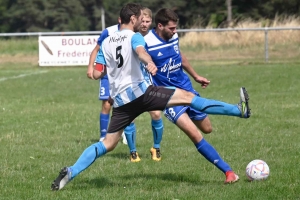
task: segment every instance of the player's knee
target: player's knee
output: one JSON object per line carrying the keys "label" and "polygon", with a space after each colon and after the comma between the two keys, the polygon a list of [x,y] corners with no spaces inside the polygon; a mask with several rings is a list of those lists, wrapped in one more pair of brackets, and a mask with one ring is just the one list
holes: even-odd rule
{"label": "player's knee", "polygon": [[102,108],[101,112],[105,114],[109,114],[110,112],[111,107],[110,103],[106,100],[105,99],[102,103]]}
{"label": "player's knee", "polygon": [[208,134],[212,132],[213,130],[212,126],[210,125],[209,125],[202,127],[202,130],[201,130],[204,134]]}
{"label": "player's knee", "polygon": [[105,138],[103,142],[103,143],[105,147],[107,152],[109,152],[113,150],[115,150],[113,149],[117,146],[118,142],[118,139],[117,141],[109,139],[107,139]]}
{"label": "player's knee", "polygon": [[159,120],[161,117],[161,112],[159,111],[150,111],[149,113],[152,119],[155,120]]}

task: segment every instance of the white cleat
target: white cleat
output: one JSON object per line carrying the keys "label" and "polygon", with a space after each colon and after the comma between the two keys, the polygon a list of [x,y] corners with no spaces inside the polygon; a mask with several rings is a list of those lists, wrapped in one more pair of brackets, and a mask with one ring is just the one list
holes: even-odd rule
{"label": "white cleat", "polygon": [[65,168],[62,168],[58,176],[53,182],[51,186],[51,190],[55,191],[60,190],[71,180],[71,170],[67,167],[63,167]]}

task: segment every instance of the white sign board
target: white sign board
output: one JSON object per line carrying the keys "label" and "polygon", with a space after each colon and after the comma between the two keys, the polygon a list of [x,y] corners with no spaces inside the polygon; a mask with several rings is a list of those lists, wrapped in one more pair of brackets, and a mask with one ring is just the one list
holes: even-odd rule
{"label": "white sign board", "polygon": [[39,36],[39,66],[67,66],[88,65],[90,55],[95,46],[100,35],[94,36]]}

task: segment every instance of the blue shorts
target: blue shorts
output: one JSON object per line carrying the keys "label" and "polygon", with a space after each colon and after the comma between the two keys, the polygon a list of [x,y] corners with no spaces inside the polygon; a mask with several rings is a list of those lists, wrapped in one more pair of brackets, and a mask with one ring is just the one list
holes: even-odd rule
{"label": "blue shorts", "polygon": [[[194,109],[189,106],[176,106],[172,107],[168,107],[164,110],[164,114],[172,123],[176,124],[176,123],[178,119],[182,114],[186,112],[192,121],[193,120],[197,121],[204,120],[207,116],[207,114]],[[197,94],[195,95],[200,96],[199,93],[198,94],[195,90],[194,94]]]}
{"label": "blue shorts", "polygon": [[110,96],[109,89],[109,82],[107,77],[104,77],[100,79],[99,84],[99,100],[108,100],[109,96]]}

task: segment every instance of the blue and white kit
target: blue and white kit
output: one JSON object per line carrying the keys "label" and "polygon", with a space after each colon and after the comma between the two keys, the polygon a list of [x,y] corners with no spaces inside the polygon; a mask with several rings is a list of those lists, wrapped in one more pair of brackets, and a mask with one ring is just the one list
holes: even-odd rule
{"label": "blue and white kit", "polygon": [[[144,37],[146,44],[146,49],[152,58],[158,69],[156,75],[152,77],[153,84],[159,86],[174,86],[191,92],[198,96],[200,96],[198,92],[193,89],[192,84],[187,74],[183,70],[182,65],[182,61],[179,49],[179,40],[177,32],[174,34],[172,38],[167,41],[162,40],[156,33],[154,28]],[[185,112],[187,113],[192,120],[202,120],[207,117],[207,114],[198,111],[194,109],[189,106],[177,106],[173,107],[169,107],[164,110],[165,115],[171,122],[176,123],[177,119]]]}
{"label": "blue and white kit", "polygon": [[[108,99],[110,95],[109,90],[109,83],[107,75],[106,75],[100,79],[99,82],[99,100],[106,100]],[[97,43],[100,47],[105,38],[106,38],[113,33],[119,30],[120,25],[118,24],[116,25],[114,25],[107,28],[103,31],[98,39]],[[100,56],[101,58],[100,51],[97,54],[96,61],[94,62],[99,63],[100,61]]]}
{"label": "blue and white kit", "polygon": [[[143,65],[141,63],[135,51],[136,47],[142,46],[144,49],[145,43],[143,36],[139,33],[134,33],[133,31],[126,29],[116,32],[108,38],[102,42],[106,45],[101,46],[100,52],[99,63],[106,65],[107,69],[107,75],[110,81],[110,95],[114,102],[113,107],[119,107],[130,102],[144,94],[146,90],[151,83],[149,80],[149,76]],[[123,66],[123,63],[129,63],[129,66]],[[116,61],[118,62],[116,65]]]}

